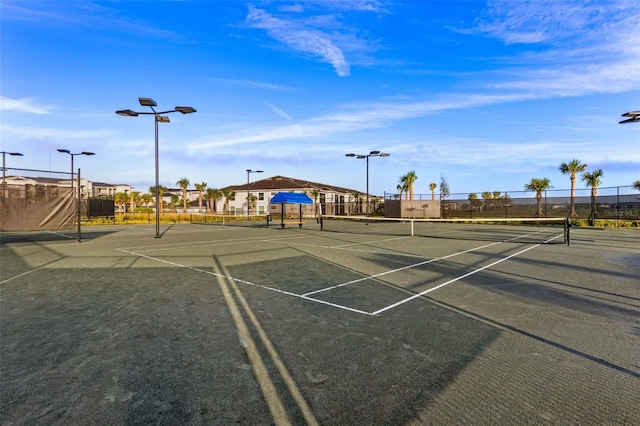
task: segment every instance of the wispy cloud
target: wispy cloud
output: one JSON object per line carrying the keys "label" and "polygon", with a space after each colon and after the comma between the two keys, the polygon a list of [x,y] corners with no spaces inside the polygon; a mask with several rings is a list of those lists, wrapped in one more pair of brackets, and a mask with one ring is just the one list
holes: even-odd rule
{"label": "wispy cloud", "polygon": [[252,80],[230,79],[226,79],[221,78],[214,80],[230,86],[236,86],[254,88],[273,91],[287,91],[296,90],[292,87],[280,84],[257,81]]}
{"label": "wispy cloud", "polygon": [[266,105],[270,108],[277,114],[281,117],[289,121],[292,121],[293,119],[291,116],[279,108],[267,102],[265,102],[265,106]]}
{"label": "wispy cloud", "polygon": [[15,99],[0,96],[0,110],[7,111],[14,111],[25,112],[35,114],[49,114],[52,108],[48,106],[44,105],[38,105],[35,100],[31,99],[32,98]]}
{"label": "wispy cloud", "polygon": [[523,44],[516,56],[506,59],[513,66],[501,72],[500,82],[487,85],[494,89],[536,92],[540,97],[552,97],[575,96],[593,93],[616,93],[640,88],[640,44],[637,39],[640,32],[640,4],[636,1],[597,1],[581,2],[541,1],[490,2],[485,14],[477,21],[477,26],[470,32],[479,33],[502,40],[506,44]]}
{"label": "wispy cloud", "polygon": [[38,138],[59,139],[64,141],[70,139],[92,139],[105,137],[113,134],[113,130],[74,130],[55,128],[38,128],[4,125],[0,125],[0,132],[7,137],[17,137],[25,139]]}
{"label": "wispy cloud", "polygon": [[276,17],[263,10],[256,8],[250,4],[247,19],[247,23],[256,28],[265,29],[271,37],[297,51],[319,57],[324,61],[332,65],[339,76],[346,76],[350,75],[350,66],[346,61],[343,53],[341,49],[333,43],[329,35],[318,29],[305,26],[301,22],[293,20],[284,20]]}
{"label": "wispy cloud", "polygon": [[136,17],[123,16],[121,10],[91,1],[75,2],[44,2],[30,3],[10,0],[0,2],[0,10],[4,19],[37,22],[44,25],[55,26],[63,25],[65,26],[72,25],[76,27],[87,27],[93,30],[113,31],[141,38],[147,37],[165,40],[179,40],[181,36],[172,31],[156,27],[151,23]]}

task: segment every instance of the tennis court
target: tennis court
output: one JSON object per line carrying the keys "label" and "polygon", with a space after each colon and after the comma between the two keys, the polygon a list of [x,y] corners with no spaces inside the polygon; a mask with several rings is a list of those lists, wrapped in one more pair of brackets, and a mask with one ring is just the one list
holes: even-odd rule
{"label": "tennis court", "polygon": [[162,239],[154,239],[152,225],[84,227],[82,244],[75,242],[73,233],[3,234],[1,247],[2,423],[319,424],[630,424],[640,417],[640,282],[640,235],[637,230],[574,228],[567,247],[562,226],[537,227],[530,224],[476,228],[470,224],[409,224],[361,223],[345,224],[309,221],[301,228],[200,224],[164,226]]}

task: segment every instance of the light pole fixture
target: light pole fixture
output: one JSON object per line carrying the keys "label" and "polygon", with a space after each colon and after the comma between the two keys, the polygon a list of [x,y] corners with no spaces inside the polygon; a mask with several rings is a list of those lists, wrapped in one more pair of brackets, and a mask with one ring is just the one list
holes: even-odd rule
{"label": "light pole fixture", "polygon": [[116,114],[123,116],[136,117],[139,115],[154,115],[155,129],[155,180],[156,202],[155,214],[156,226],[156,231],[155,238],[161,238],[159,223],[160,194],[159,189],[159,160],[158,137],[158,123],[170,123],[168,116],[161,115],[175,112],[179,112],[183,114],[187,114],[196,112],[195,108],[188,106],[176,106],[173,110],[161,111],[156,111],[157,104],[152,98],[139,98],[140,105],[150,107],[153,112],[137,112],[129,109],[116,111]]}
{"label": "light pole fixture", "polygon": [[378,150],[374,150],[367,154],[358,154],[350,153],[345,155],[348,157],[354,157],[358,159],[366,159],[366,211],[367,223],[368,225],[369,209],[369,157],[387,157],[391,155],[388,153],[382,153]]}
{"label": "light pole fixture", "polygon": [[628,112],[621,115],[623,117],[628,117],[628,118],[619,122],[619,124],[624,124],[636,122],[636,123],[640,123],[640,111],[630,111],[632,112]]}
{"label": "light pole fixture", "polygon": [[69,154],[71,157],[71,170],[70,179],[72,189],[74,186],[73,182],[74,170],[74,157],[79,155],[83,155],[92,156],[96,154],[92,152],[85,151],[78,153],[71,153],[70,150],[64,149],[57,149],[58,152],[63,153]]}
{"label": "light pole fixture", "polygon": [[11,156],[23,156],[23,154],[18,152],[11,152],[1,151],[2,153],[2,172],[3,170],[2,179],[2,196],[4,199],[5,195],[5,190],[6,186],[5,175],[6,175],[5,170],[6,170],[5,159],[6,154],[10,155]]}
{"label": "light pole fixture", "polygon": [[[81,242],[81,205],[81,194],[80,169],[78,169],[78,185],[76,205],[76,211],[77,233],[77,241]],[[71,169],[70,180],[72,191],[73,189],[74,161],[74,157],[80,155],[92,156],[96,154],[92,152],[84,151],[77,153],[71,153],[70,150],[64,149],[57,149],[58,152],[69,154],[71,157]]]}
{"label": "light pole fixture", "polygon": [[250,196],[249,187],[250,183],[249,178],[251,173],[263,173],[263,171],[261,170],[254,170],[248,169],[246,170],[247,174],[247,217],[250,217],[250,204],[251,206],[250,200]]}

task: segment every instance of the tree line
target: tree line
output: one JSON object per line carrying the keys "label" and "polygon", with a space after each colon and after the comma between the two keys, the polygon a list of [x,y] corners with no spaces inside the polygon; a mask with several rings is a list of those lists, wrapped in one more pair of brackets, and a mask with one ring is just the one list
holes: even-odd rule
{"label": "tree line", "polygon": [[[114,203],[119,206],[122,211],[128,203],[130,211],[134,211],[137,207],[142,205],[148,208],[155,203],[156,193],[163,200],[163,195],[170,189],[160,184],[157,189],[155,185],[150,187],[148,193],[142,193],[133,191],[129,194],[120,192],[115,194],[114,199]],[[229,200],[235,196],[235,191],[229,188],[221,189],[213,188],[209,188],[206,182],[194,183],[194,185],[199,194],[198,211],[202,212],[203,201],[206,201],[206,210],[217,210],[217,203],[224,198],[224,211],[228,211],[229,207]],[[186,212],[188,203],[187,192],[190,182],[188,178],[182,178],[175,183],[182,189],[182,199],[176,194],[172,195],[169,207],[176,209],[181,202]],[[162,212],[165,204],[162,201],[158,207],[160,212]]]}
{"label": "tree line", "polygon": [[[587,169],[588,165],[576,159],[574,159],[568,162],[564,162],[559,166],[559,170],[562,174],[569,175],[571,188],[570,201],[570,211],[569,216],[573,218],[578,216],[575,210],[575,185],[578,174],[587,187],[591,187],[591,218],[595,218],[597,214],[596,206],[597,196],[597,190],[601,183],[603,171],[599,168],[590,172]],[[537,207],[536,217],[542,217],[542,193],[548,189],[552,188],[550,179],[546,178],[532,178],[531,181],[524,184],[525,191],[532,191],[536,193]],[[418,177],[415,171],[410,171],[399,178],[399,182],[396,188],[399,192],[400,200],[404,192],[406,200],[414,200],[414,185]],[[506,196],[497,191],[491,192],[486,191],[481,194],[483,199],[487,202],[494,200],[503,200]],[[449,190],[446,177],[441,176],[440,189],[440,199],[441,201],[447,198],[449,194]],[[436,199],[435,192],[438,186],[435,182],[431,182],[429,186],[432,196],[432,200]],[[478,198],[477,193],[471,193],[468,197],[472,204]],[[640,191],[640,179],[631,184],[635,189]]]}

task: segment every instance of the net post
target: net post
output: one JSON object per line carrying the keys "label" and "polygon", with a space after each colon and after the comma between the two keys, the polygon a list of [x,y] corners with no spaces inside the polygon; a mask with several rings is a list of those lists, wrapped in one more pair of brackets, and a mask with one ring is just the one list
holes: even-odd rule
{"label": "net post", "polygon": [[[76,212],[77,228],[77,242],[81,244],[81,215],[80,211],[81,207],[81,170],[82,169],[78,168],[77,179],[78,192],[77,193],[77,208]],[[73,181],[73,176],[71,176],[71,181]]]}
{"label": "net post", "polygon": [[413,238],[414,234],[414,221],[415,220],[411,219],[411,235]]}

